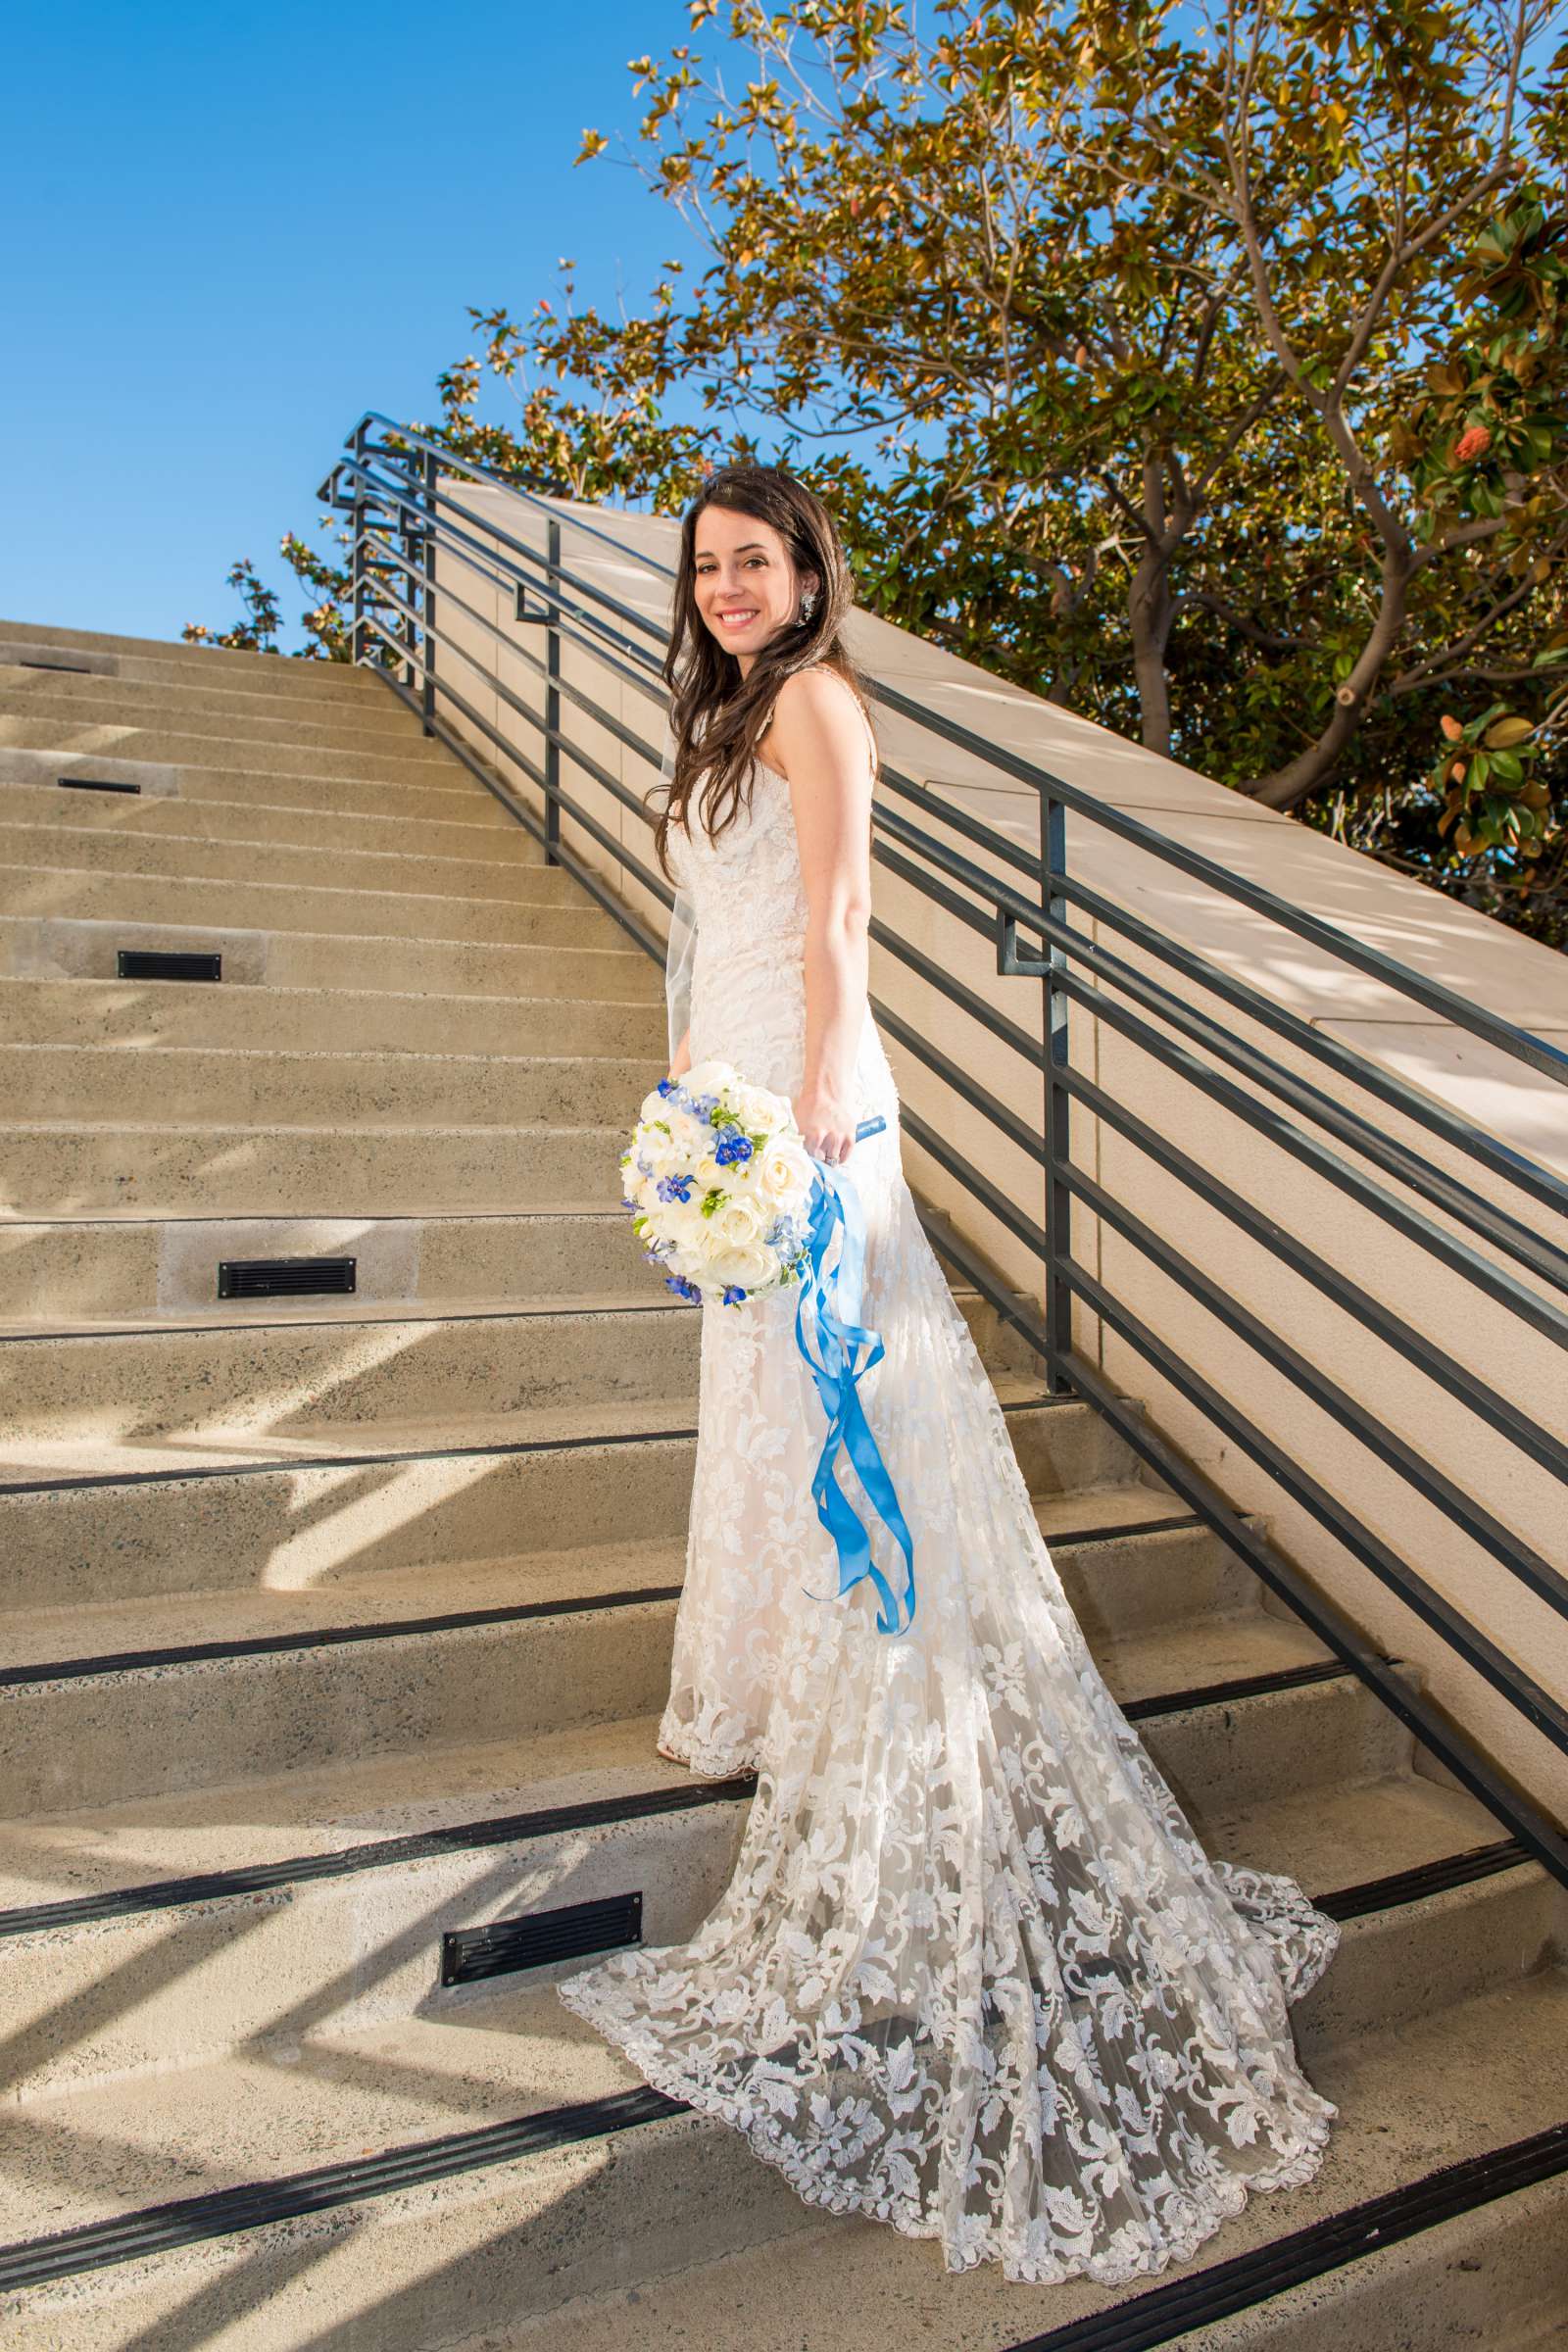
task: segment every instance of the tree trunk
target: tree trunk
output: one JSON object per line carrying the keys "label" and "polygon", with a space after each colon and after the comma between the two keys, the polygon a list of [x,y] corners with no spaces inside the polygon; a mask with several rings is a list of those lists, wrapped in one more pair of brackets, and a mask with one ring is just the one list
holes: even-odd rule
{"label": "tree trunk", "polygon": [[1171,711],[1166,651],[1174,614],[1170,579],[1171,557],[1182,531],[1171,529],[1166,514],[1164,468],[1157,453],[1145,456],[1143,515],[1145,527],[1143,551],[1129,589],[1129,618],[1144,747],[1169,757],[1171,742]]}

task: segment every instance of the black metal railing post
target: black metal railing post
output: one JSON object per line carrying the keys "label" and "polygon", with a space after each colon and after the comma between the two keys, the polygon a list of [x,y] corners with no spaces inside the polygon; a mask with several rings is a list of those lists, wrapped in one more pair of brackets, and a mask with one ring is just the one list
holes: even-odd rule
{"label": "black metal railing post", "polygon": [[[1051,1387],[1058,1394],[1072,1389],[1065,1367],[1072,1349],[1072,1290],[1064,1269],[1071,1258],[1072,1194],[1065,1175],[1070,1159],[1070,1092],[1065,1080],[1069,1065],[1068,956],[1049,932],[1050,943],[1042,976],[1045,1062],[1044,1081],[1045,1210],[1045,1323],[1052,1349],[1047,1368]],[[1054,794],[1042,790],[1040,801],[1040,902],[1048,922],[1064,930],[1067,925],[1065,807]]]}
{"label": "black metal railing post", "polygon": [[561,761],[559,741],[562,709],[560,685],[562,654],[559,600],[562,586],[562,546],[560,521],[553,518],[546,523],[547,612],[544,780],[546,829],[545,863],[559,863],[556,853],[561,837]]}
{"label": "black metal railing post", "polygon": [[397,537],[406,602],[397,635],[402,654],[401,672],[403,688],[412,693],[417,689],[419,678],[419,621],[416,602],[416,586],[426,538],[417,510],[409,505],[397,509]]}
{"label": "black metal railing post", "polygon": [[433,735],[436,701],[436,642],[437,481],[439,461],[433,448],[423,454],[422,474],[424,520],[424,539],[422,568],[422,683],[420,693],[420,706],[424,735]]}
{"label": "black metal railing post", "polygon": [[351,562],[351,661],[358,665],[366,661],[366,576],[367,564],[366,522],[368,504],[363,468],[365,460],[368,419],[362,419],[353,431],[352,446],[357,465],[351,514],[352,529]]}

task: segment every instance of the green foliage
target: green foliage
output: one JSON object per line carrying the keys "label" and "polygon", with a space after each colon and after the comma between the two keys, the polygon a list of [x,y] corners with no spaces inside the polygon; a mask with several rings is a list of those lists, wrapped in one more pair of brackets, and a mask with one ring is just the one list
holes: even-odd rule
{"label": "green foliage", "polygon": [[[1568,552],[1568,111],[1550,0],[1489,0],[1479,11],[1416,1],[1244,0],[1214,14],[1172,0],[942,0],[928,13],[893,0],[691,0],[691,35],[710,24],[753,54],[744,81],[710,75],[691,39],[630,65],[646,105],[633,163],[696,236],[699,269],[668,260],[641,317],[577,308],[572,277],[525,316],[473,310],[478,349],[442,375],[435,438],[537,490],[676,513],[713,463],[767,455],[808,477],[839,514],[864,603],[908,629],[1555,940],[1564,933],[1564,557]],[[513,396],[509,426],[477,420],[487,380]],[[578,163],[609,154],[609,140],[585,130]],[[676,388],[700,424],[664,421]]]}
{"label": "green foliage", "polygon": [[[1563,55],[1547,55],[1551,8],[1252,4],[1207,15],[1170,0],[947,0],[924,34],[911,11],[856,0],[803,0],[782,9],[696,0],[692,28],[717,18],[758,61],[740,95],[706,77],[689,43],[630,68],[648,92],[645,175],[699,230],[710,263],[678,320],[676,370],[717,411],[760,411],[844,516],[866,600],[898,620],[1260,799],[1351,835],[1350,810],[1400,804],[1401,863],[1473,897],[1482,858],[1492,906],[1551,936],[1560,920],[1560,740],[1553,692],[1568,530],[1568,320],[1564,313]],[[1431,786],[1442,717],[1459,706],[1482,735],[1501,717],[1529,722],[1532,758],[1486,761],[1486,794],[1462,828]],[[836,454],[871,433],[873,465]]]}
{"label": "green foliage", "polygon": [[202,623],[186,623],[181,636],[186,642],[205,643],[231,650],[268,653],[277,653],[276,633],[280,622],[276,596],[261,580],[249,559],[241,559],[229,569],[227,584],[239,592],[246,616],[225,631],[217,634]]}
{"label": "green foliage", "polygon": [[[299,618],[308,640],[299,658],[348,661],[351,657],[343,607],[352,587],[347,569],[328,561],[291,531],[283,534],[279,550],[297,578],[316,594],[316,601]],[[248,558],[234,564],[227,576],[228,585],[240,592],[246,617],[220,633],[201,623],[187,623],[181,631],[183,641],[236,650],[277,654],[280,613],[278,597],[261,581]],[[346,547],[349,535],[338,530],[338,543]],[[333,518],[322,517],[324,528]]]}

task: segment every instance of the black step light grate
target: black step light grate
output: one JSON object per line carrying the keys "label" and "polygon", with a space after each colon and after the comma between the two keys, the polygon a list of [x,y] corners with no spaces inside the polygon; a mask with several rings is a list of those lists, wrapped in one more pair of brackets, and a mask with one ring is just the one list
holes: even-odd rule
{"label": "black step light grate", "polygon": [[117,957],[117,976],[123,978],[157,978],[185,981],[220,981],[221,976],[221,956],[220,952],[200,952],[120,949]]}
{"label": "black step light grate", "polygon": [[357,1290],[357,1259],[353,1256],[331,1257],[291,1257],[219,1261],[218,1292],[219,1298],[256,1298],[289,1296],[351,1295]]}
{"label": "black step light grate", "polygon": [[61,788],[112,792],[136,795],[142,792],[140,783],[116,779],[76,776],[60,776],[57,780]]}
{"label": "black step light grate", "polygon": [[592,1900],[442,1935],[441,1984],[455,1985],[642,1940],[642,1890]]}

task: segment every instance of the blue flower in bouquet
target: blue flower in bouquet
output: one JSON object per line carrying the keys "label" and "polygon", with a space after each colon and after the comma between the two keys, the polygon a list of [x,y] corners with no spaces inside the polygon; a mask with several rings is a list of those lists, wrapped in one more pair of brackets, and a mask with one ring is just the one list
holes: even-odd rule
{"label": "blue flower in bouquet", "polygon": [[701,1300],[702,1293],[697,1285],[679,1274],[672,1274],[665,1277],[666,1286],[682,1298],[695,1302]]}
{"label": "blue flower in bouquet", "polygon": [[721,1302],[726,1305],[738,1304],[744,1300],[749,1294],[741,1285],[727,1284],[723,1287]]}
{"label": "blue flower in bouquet", "polygon": [[725,1132],[715,1149],[714,1157],[718,1164],[725,1165],[743,1162],[754,1156],[754,1146],[749,1136],[737,1130]]}
{"label": "blue flower in bouquet", "polygon": [[684,1203],[689,1201],[692,1194],[693,1178],[688,1172],[662,1178],[658,1181],[656,1189],[659,1200],[665,1202],[678,1200]]}

